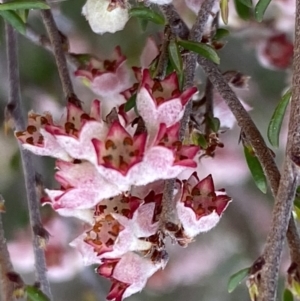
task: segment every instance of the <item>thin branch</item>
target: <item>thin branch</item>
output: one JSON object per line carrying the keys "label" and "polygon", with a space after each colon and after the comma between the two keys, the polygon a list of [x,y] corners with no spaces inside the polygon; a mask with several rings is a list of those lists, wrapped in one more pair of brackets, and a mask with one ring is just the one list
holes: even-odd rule
{"label": "thin branch", "polygon": [[264,140],[248,113],[244,108],[235,94],[230,87],[220,71],[215,64],[208,60],[202,57],[198,57],[198,62],[201,66],[212,83],[215,88],[223,98],[234,115],[236,119],[238,124],[245,135],[247,139],[251,144],[254,149],[256,154],[264,169],[264,171],[269,181],[272,192],[274,196],[277,194],[278,184],[279,186],[280,175],[279,171],[271,154],[271,153]]}
{"label": "thin branch", "polygon": [[[282,174],[273,212],[272,227],[268,237],[264,252],[266,263],[262,271],[261,295],[260,300],[267,301],[275,300],[276,296],[276,284],[278,276],[279,263],[283,247],[284,237],[288,224],[288,220],[291,214],[292,207],[300,177],[300,134],[300,58],[300,0],[296,0],[296,11],[294,49],[293,68],[292,93],[288,135],[284,165],[283,174]],[[297,250],[291,249],[292,254]],[[295,243],[299,244],[299,238]]]}
{"label": "thin branch", "polygon": [[205,90],[205,118],[206,116],[205,125],[205,134],[208,135],[210,134],[211,130],[208,122],[208,118],[210,118],[214,116],[213,109],[213,104],[214,88],[210,80],[208,78],[207,80]]}
{"label": "thin branch", "polygon": [[[1,288],[1,300],[6,301],[10,301],[14,300],[13,294],[14,292],[14,283],[9,280],[7,276],[8,273],[13,272],[13,267],[11,262],[9,253],[7,247],[6,240],[3,227],[2,219],[2,215],[0,212],[0,266]],[[2,195],[0,195],[0,199],[1,205],[0,205],[2,208],[4,201]]]}
{"label": "thin branch", "polygon": [[[270,184],[273,195],[277,195],[273,212],[272,228],[268,236],[266,247],[263,256],[266,262],[263,268],[261,293],[269,292],[266,298],[261,300],[268,301],[275,300],[275,291],[277,282],[279,262],[284,240],[286,233],[289,220],[291,216],[291,208],[294,197],[294,190],[297,185],[296,180],[291,180],[290,175],[295,175],[294,168],[289,164],[285,163],[284,175],[289,172],[289,178],[283,178],[281,182],[281,188],[278,188],[280,178],[280,174],[271,154],[262,137],[249,115],[243,107],[238,99],[227,83],[218,69],[213,63],[199,56],[198,61],[217,90],[224,99],[236,118],[239,125],[254,149],[257,156],[264,169],[266,175]],[[299,257],[299,245],[294,245],[299,243],[299,236],[294,225],[294,221],[291,219],[287,237],[290,248],[295,251],[291,255]]]}
{"label": "thin branch", "polygon": [[[165,182],[162,204],[162,212],[160,220],[160,227],[169,230],[175,225],[179,224],[179,220],[177,215],[176,206],[174,202],[174,192],[175,180],[171,179]],[[205,0],[201,7],[196,21],[189,35],[189,39],[194,40],[201,40],[205,29],[206,24],[214,4],[216,0]],[[172,5],[166,5],[161,7],[169,23],[172,33],[176,36],[182,35],[182,39],[187,37],[186,26]],[[196,65],[196,55],[191,53],[185,57],[184,66],[184,90],[194,85],[194,80]],[[180,124],[179,135],[179,139],[181,142],[184,140],[189,120],[192,110],[192,101],[190,100],[186,106],[184,114]],[[178,230],[175,226],[174,231]],[[178,30],[179,27],[182,30]]]}
{"label": "thin branch", "polygon": [[[50,41],[49,40],[46,36],[41,35],[36,32],[27,24],[26,25],[26,30],[24,36],[25,37],[32,42],[38,46],[39,46],[53,53],[53,48]],[[76,70],[80,65],[80,62],[71,54],[63,49],[65,54],[66,59],[68,63],[72,68]]]}
{"label": "thin branch", "polygon": [[[32,156],[27,150],[22,149],[20,145],[20,149],[24,175],[30,219],[30,222],[33,234],[33,244],[35,260],[35,267],[37,278],[41,285],[43,292],[51,298],[51,294],[49,282],[46,275],[46,266],[44,250],[40,246],[40,239],[45,236],[46,231],[42,228],[39,206],[39,202],[37,196],[35,184],[35,175],[36,175],[33,164]],[[6,108],[6,119],[13,120],[16,130],[24,130],[25,126],[25,122],[22,114],[20,88],[17,42],[16,32],[14,30],[9,24],[6,24],[7,53],[9,84],[9,99]]]}
{"label": "thin branch", "polygon": [[171,29],[174,36],[177,36],[183,39],[187,39],[189,35],[189,30],[186,24],[184,23],[174,7],[173,4],[167,4],[169,5],[164,5],[160,6],[161,11],[163,12],[166,18],[167,19]]}
{"label": "thin branch", "polygon": [[[207,22],[210,15],[213,7],[215,3],[215,0],[205,0],[202,4],[200,9],[195,23],[193,26],[189,35],[189,40],[196,41],[200,42],[204,33]],[[185,81],[184,88],[185,89],[194,85],[195,72],[196,68],[196,63],[197,55],[194,53],[190,53],[185,57],[184,64],[185,68],[184,77]],[[186,107],[184,115],[181,121],[181,125],[179,135],[181,141],[183,141],[185,134],[186,129],[192,112],[192,101],[189,101]]]}
{"label": "thin branch", "polygon": [[170,41],[171,35],[172,35],[169,24],[168,26],[167,24],[164,31],[164,36],[162,44],[160,48],[160,54],[159,56],[157,65],[155,75],[154,77],[159,80],[163,80],[164,79],[166,75],[166,71],[168,63],[169,56],[168,52],[168,48]]}
{"label": "thin branch", "polygon": [[78,107],[81,107],[81,104],[78,98],[75,96],[69,72],[67,65],[65,54],[63,47],[64,43],[65,43],[64,39],[58,30],[55,23],[51,10],[41,10],[42,18],[50,39],[58,70],[63,89],[64,95],[68,102],[72,102],[74,104]]}

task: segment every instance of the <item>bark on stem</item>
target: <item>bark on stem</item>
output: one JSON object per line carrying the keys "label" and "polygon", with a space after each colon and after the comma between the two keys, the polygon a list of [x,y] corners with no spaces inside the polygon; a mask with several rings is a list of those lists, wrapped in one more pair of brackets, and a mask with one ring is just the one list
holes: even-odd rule
{"label": "bark on stem", "polygon": [[[46,265],[44,249],[40,247],[40,238],[48,233],[42,228],[39,206],[39,201],[37,195],[35,184],[35,170],[33,165],[32,156],[29,152],[23,149],[19,144],[24,175],[26,189],[30,220],[33,236],[33,245],[35,261],[35,269],[38,282],[40,282],[42,291],[51,299],[52,297],[49,282],[46,275]],[[22,106],[20,92],[20,87],[19,72],[18,59],[17,38],[16,33],[12,27],[8,24],[6,24],[7,52],[9,87],[9,99],[6,108],[6,118],[14,121],[15,129],[20,131],[25,129],[25,122],[22,113]]]}
{"label": "bark on stem", "polygon": [[63,47],[64,42],[62,36],[59,32],[55,23],[51,10],[41,10],[41,15],[49,37],[51,43],[57,66],[65,98],[69,102],[71,102],[80,108],[81,104],[75,95],[74,92],[71,80]]}
{"label": "bark on stem", "polygon": [[[160,227],[168,229],[172,228],[172,225],[178,225],[179,223],[174,196],[175,179],[166,180],[163,193],[162,206],[162,212],[160,220]],[[201,40],[205,29],[206,24],[214,4],[216,0],[205,0],[202,5],[195,23],[189,35],[189,40]],[[172,33],[176,36],[182,35],[182,38],[187,37],[186,26],[179,16],[172,5],[167,5],[160,7],[165,14],[171,28]],[[194,80],[196,64],[196,54],[189,54],[185,57],[184,66],[184,77],[185,81],[184,86],[184,90],[194,85]],[[181,142],[184,140],[189,120],[192,110],[192,101],[190,100],[186,106],[183,118],[182,118],[179,131],[179,139]],[[179,27],[182,30],[178,30]]]}
{"label": "bark on stem", "polygon": [[[26,33],[25,31],[24,37],[25,37],[33,43],[53,53],[54,51],[50,41],[49,40],[46,36],[41,35],[36,32],[27,24],[26,25]],[[63,49],[65,54],[66,59],[68,64],[75,70],[80,66],[80,62],[71,54]]]}
{"label": "bark on stem", "polygon": [[[262,166],[270,184],[273,195],[277,195],[273,212],[272,224],[272,228],[268,236],[266,247],[262,256],[266,262],[263,268],[262,280],[262,285],[260,289],[262,301],[268,301],[275,300],[275,296],[277,284],[279,262],[285,236],[289,220],[291,216],[291,208],[294,197],[297,184],[293,178],[295,171],[289,159],[285,160],[283,177],[279,189],[280,174],[271,154],[262,137],[252,120],[237,98],[216,66],[211,62],[199,56],[198,61],[214,86],[224,99],[236,118],[239,125],[246,136],[248,141],[251,143]],[[292,256],[292,262],[296,257],[299,258],[300,242],[298,233],[293,220],[291,220],[287,236]],[[295,120],[295,117],[291,117],[291,120]],[[292,111],[296,112],[296,107]],[[290,130],[289,136],[293,132]],[[291,126],[295,127],[292,122]],[[299,133],[299,128],[296,133]]]}
{"label": "bark on stem", "polygon": [[[300,165],[300,0],[296,0],[295,34],[293,68],[292,93],[288,135],[283,173],[281,177],[272,218],[272,226],[268,236],[263,255],[265,257],[266,263],[262,271],[261,296],[258,300],[265,301],[272,301],[276,299],[276,291],[280,258],[282,251],[284,239],[296,192],[297,186],[299,185]],[[291,254],[298,251],[293,247]],[[299,240],[293,243],[299,243]],[[300,257],[296,255],[298,259]]]}

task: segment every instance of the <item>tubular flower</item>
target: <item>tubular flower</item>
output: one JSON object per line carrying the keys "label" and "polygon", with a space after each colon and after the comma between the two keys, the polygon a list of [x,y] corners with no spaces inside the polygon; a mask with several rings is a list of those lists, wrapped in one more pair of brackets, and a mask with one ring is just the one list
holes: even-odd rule
{"label": "tubular flower", "polygon": [[210,175],[200,181],[194,172],[189,179],[182,182],[182,194],[180,200],[177,204],[178,216],[182,224],[186,236],[192,238],[201,232],[206,232],[213,228],[218,222],[223,212],[227,207],[232,198],[227,196],[224,190],[215,191],[213,180]]}
{"label": "tubular flower", "polygon": [[148,130],[151,134],[156,131],[158,125],[162,123],[166,124],[167,127],[171,126],[182,118],[185,106],[191,97],[196,93],[197,89],[194,87],[186,89],[184,92],[180,92],[178,80],[176,73],[172,73],[163,80],[161,81],[152,79],[149,70],[145,69],[143,72],[141,85],[137,95],[136,102],[137,108],[140,115],[143,119]]}
{"label": "tubular flower", "polygon": [[123,0],[116,0],[118,1],[110,0],[88,0],[82,9],[82,14],[85,16],[94,32],[99,34],[103,34],[107,32],[112,33],[122,30],[127,22],[129,18],[127,6],[127,1]]}
{"label": "tubular flower", "polygon": [[61,161],[57,161],[56,165],[58,169],[55,178],[63,187],[59,190],[52,190],[46,189],[47,197],[43,199],[43,203],[50,203],[54,210],[65,209],[88,209],[98,204],[99,200],[116,196],[121,192],[116,185],[108,181],[98,173],[94,165],[85,161],[77,164]]}
{"label": "tubular flower", "polygon": [[78,108],[70,102],[68,105],[66,118],[63,118],[59,125],[54,124],[50,115],[46,114],[43,116],[30,112],[28,117],[29,123],[26,131],[14,133],[25,148],[38,155],[44,155],[49,156],[66,161],[71,161],[72,157],[78,159],[83,159],[95,157],[95,155],[91,139],[95,137],[101,137],[106,134],[107,130],[102,120],[100,120],[100,102],[96,99],[92,105],[90,114],[85,113],[82,109]]}
{"label": "tubular flower", "polygon": [[85,84],[91,88],[95,94],[104,97],[118,94],[124,90],[129,88],[131,84],[131,72],[129,68],[126,63],[126,57],[122,54],[119,46],[117,46],[112,54],[111,59],[100,60],[94,57],[90,57],[90,59],[81,67],[75,72],[75,76],[81,78]]}
{"label": "tubular flower", "polygon": [[294,50],[293,44],[285,33],[278,33],[267,38],[264,38],[257,47],[257,55],[260,62],[264,67],[271,69],[285,69],[289,67],[292,61],[293,55],[293,48]]}
{"label": "tubular flower", "polygon": [[108,259],[104,260],[102,265],[96,271],[101,275],[112,280],[112,286],[106,300],[111,300],[120,301],[124,298],[128,297],[133,294],[142,290],[146,284],[147,279],[152,275],[158,270],[164,267],[167,261],[166,254],[163,252],[161,252],[156,262],[132,252],[128,252],[120,259]]}

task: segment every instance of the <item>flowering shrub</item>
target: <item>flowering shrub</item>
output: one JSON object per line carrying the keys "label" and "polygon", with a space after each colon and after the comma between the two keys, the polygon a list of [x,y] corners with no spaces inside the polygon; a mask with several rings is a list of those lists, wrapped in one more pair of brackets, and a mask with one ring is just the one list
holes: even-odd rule
{"label": "flowering shrub", "polygon": [[[93,100],[89,114],[72,103],[68,104],[66,114],[58,123],[54,122],[50,114],[41,115],[29,112],[27,130],[15,133],[23,147],[38,155],[52,156],[57,159],[55,178],[60,185],[60,189],[52,190],[46,188],[42,203],[51,205],[53,209],[63,215],[79,217],[90,225],[89,229],[71,243],[82,255],[84,264],[98,264],[97,272],[112,281],[112,286],[107,298],[111,300],[121,300],[141,290],[150,276],[167,264],[168,256],[164,242],[170,233],[161,226],[163,189],[164,181],[178,177],[183,171],[191,170],[197,166],[197,157],[202,152],[198,145],[183,143],[179,140],[179,122],[183,115],[184,109],[188,101],[198,90],[193,87],[180,92],[176,73],[172,73],[162,80],[152,79],[149,69],[143,69],[136,91],[136,115],[131,122],[127,116],[132,112],[125,112],[121,115],[115,114],[110,121],[109,116],[101,117],[101,101]],[[180,244],[186,246],[198,233],[209,230],[217,224],[230,199],[225,193],[216,191],[211,176],[199,181],[195,173],[187,180],[177,180],[177,193],[173,197],[177,204],[177,212],[179,220],[172,238]],[[91,71],[77,70],[76,75],[93,74],[94,69],[89,67]],[[142,131],[135,121],[137,117],[143,125]],[[104,81],[102,85],[111,86],[110,82]],[[155,189],[159,182],[160,190]]]}
{"label": "flowering shrub", "polygon": [[[232,291],[246,276],[251,301],[274,300],[281,253],[285,234],[291,251],[291,262],[287,278],[288,291],[299,297],[300,240],[293,217],[300,216],[298,183],[299,107],[298,103],[300,68],[298,60],[300,32],[300,0],[295,14],[293,0],[277,1],[268,11],[268,19],[263,22],[263,16],[270,1],[258,0],[254,7],[252,1],[170,0],[87,0],[82,9],[82,20],[98,39],[84,48],[98,43],[104,47],[95,51],[97,55],[77,53],[81,43],[72,25],[63,27],[71,41],[58,30],[52,14],[52,5],[44,1],[16,0],[1,4],[1,15],[10,25],[6,26],[10,95],[5,110],[5,132],[12,127],[20,147],[25,178],[33,242],[31,246],[25,238],[29,235],[29,229],[20,231],[15,240],[7,245],[15,266],[2,264],[8,256],[0,218],[0,268],[4,284],[4,300],[11,300],[15,297],[52,301],[46,270],[51,281],[64,281],[72,278],[85,266],[96,265],[95,273],[112,282],[106,299],[120,301],[142,290],[151,276],[155,274],[154,286],[161,287],[160,279],[168,280],[167,270],[177,266],[167,263],[174,249],[168,242],[185,248],[195,240],[198,234],[209,231],[217,225],[232,199],[221,186],[241,183],[247,175],[246,163],[256,185],[263,194],[267,192],[269,182],[275,201],[272,225],[264,251],[251,267],[241,270],[229,280],[228,290]],[[222,73],[218,67],[223,60],[221,49],[225,47],[227,34],[238,35],[240,32],[261,65],[271,70],[286,70],[288,74],[294,57],[294,77],[288,79],[292,89],[287,91],[276,108],[268,127],[268,139],[272,146],[279,147],[279,133],[290,98],[292,106],[283,172],[279,173],[272,153],[247,112],[252,109],[243,99],[257,88],[252,82],[248,91],[249,77],[238,70],[230,70]],[[22,118],[17,56],[16,31],[54,53],[66,102],[64,112],[57,120],[55,112],[28,112],[27,126]],[[55,185],[41,183],[30,153],[55,158]],[[187,271],[176,278],[169,277],[169,287],[178,282],[192,283],[192,278],[200,273],[193,261],[202,260],[195,249],[181,263]],[[43,38],[31,28],[27,14],[33,9],[40,9],[48,36]],[[34,263],[39,284],[27,285],[13,269],[22,272],[31,272]],[[212,255],[227,251],[225,241],[218,252],[210,252],[210,262],[202,262],[202,274],[219,264]],[[246,210],[240,206],[233,214],[242,216],[254,212],[244,200]],[[290,20],[295,15],[297,20],[295,44],[292,40]],[[222,134],[235,128],[236,122],[241,129],[232,140]],[[39,204],[44,205],[52,212],[46,219],[40,217]],[[116,35],[118,42],[104,46],[105,41],[111,41],[108,34],[126,30]],[[233,218],[233,231],[243,226],[243,218]],[[144,50],[140,51],[140,43],[131,33],[141,33],[141,41],[145,42]],[[207,79],[205,86],[197,66],[201,66]],[[237,151],[238,141],[244,152],[245,161]],[[234,49],[239,67],[243,56]],[[0,212],[5,211],[3,199],[0,197]],[[107,57],[99,56],[109,49],[114,49]],[[91,92],[97,98],[86,104]],[[250,242],[253,233],[244,227]],[[248,194],[240,189],[244,199]],[[240,249],[237,243],[230,249]],[[252,74],[258,73],[254,67]]]}

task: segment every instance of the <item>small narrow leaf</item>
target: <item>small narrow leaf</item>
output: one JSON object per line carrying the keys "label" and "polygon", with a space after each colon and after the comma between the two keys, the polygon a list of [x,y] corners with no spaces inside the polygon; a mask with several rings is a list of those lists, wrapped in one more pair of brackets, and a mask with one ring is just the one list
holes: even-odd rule
{"label": "small narrow leaf", "polygon": [[210,128],[214,133],[218,133],[218,132],[220,128],[220,120],[218,118],[209,116],[208,118],[207,116],[207,121]]}
{"label": "small narrow leaf", "polygon": [[220,6],[221,16],[224,23],[225,24],[227,25],[228,23],[228,17],[229,11],[228,4],[228,0],[220,0]]}
{"label": "small narrow leaf", "polygon": [[244,20],[248,20],[250,19],[252,15],[252,11],[251,8],[250,8],[238,0],[234,0],[235,8],[237,13],[240,18]]}
{"label": "small narrow leaf", "polygon": [[235,290],[238,285],[248,276],[250,269],[251,268],[246,268],[239,271],[231,276],[228,282],[227,289],[228,287],[228,292],[231,293]]}
{"label": "small narrow leaf", "polygon": [[242,4],[250,8],[252,8],[253,4],[252,5],[252,0],[239,0]]}
{"label": "small narrow leaf", "polygon": [[279,146],[279,136],[284,116],[285,116],[286,109],[290,100],[291,96],[291,91],[289,90],[284,94],[276,108],[271,118],[268,128],[268,139],[272,146],[277,147]]}
{"label": "small narrow leaf", "polygon": [[264,14],[271,1],[272,0],[259,0],[255,7],[255,17],[258,22],[261,22],[263,19]]}
{"label": "small narrow leaf", "polygon": [[20,17],[24,23],[26,23],[28,18],[29,12],[29,10],[27,9],[25,10],[18,10],[17,12]]}
{"label": "small narrow leaf", "polygon": [[165,20],[163,15],[155,11],[150,8],[146,7],[133,7],[135,8],[131,8],[129,12],[130,17],[136,17],[147,20],[160,25],[164,25],[165,24]]}
{"label": "small narrow leaf", "polygon": [[10,10],[29,9],[48,9],[50,8],[45,1],[33,0],[14,0],[7,2],[0,5],[0,9],[1,11],[6,10]]}
{"label": "small narrow leaf", "polygon": [[210,46],[204,43],[192,42],[194,41],[180,40],[182,41],[178,41],[178,44],[184,48],[188,50],[192,51],[208,59],[217,64],[221,63],[220,62],[220,59],[215,50]]}
{"label": "small narrow leaf", "polygon": [[258,159],[255,155],[254,152],[250,146],[244,146],[244,152],[247,163],[248,166],[252,176],[256,185],[263,193],[267,193],[267,180],[261,165]]}
{"label": "small narrow leaf", "polygon": [[197,143],[195,143],[203,149],[207,149],[208,145],[207,141],[204,135],[199,133],[197,136]]}
{"label": "small narrow leaf", "polygon": [[26,286],[25,290],[30,301],[50,301],[50,299],[38,288],[37,287],[28,285],[29,286]]}
{"label": "small narrow leaf", "polygon": [[286,301],[292,301],[294,300],[293,295],[291,291],[287,289],[285,289],[283,293],[283,299],[281,300]]}
{"label": "small narrow leaf", "polygon": [[215,36],[214,34],[213,40],[217,40],[216,41],[220,40],[225,37],[229,35],[230,32],[228,32],[230,31],[224,28],[218,28],[216,31]]}
{"label": "small narrow leaf", "polygon": [[169,57],[174,69],[175,69],[178,74],[182,73],[183,68],[183,64],[181,54],[178,46],[175,40],[171,40],[168,47]]}
{"label": "small narrow leaf", "polygon": [[138,18],[139,23],[141,28],[143,32],[146,31],[149,21],[145,19]]}
{"label": "small narrow leaf", "polygon": [[125,104],[124,107],[125,112],[128,112],[129,111],[136,106],[136,100],[137,94],[133,94],[128,100]]}
{"label": "small narrow leaf", "polygon": [[19,32],[19,33],[24,34],[26,33],[26,26],[24,22],[23,22],[21,18],[16,12],[8,10],[9,11],[0,11],[0,16],[2,16],[13,28]]}

